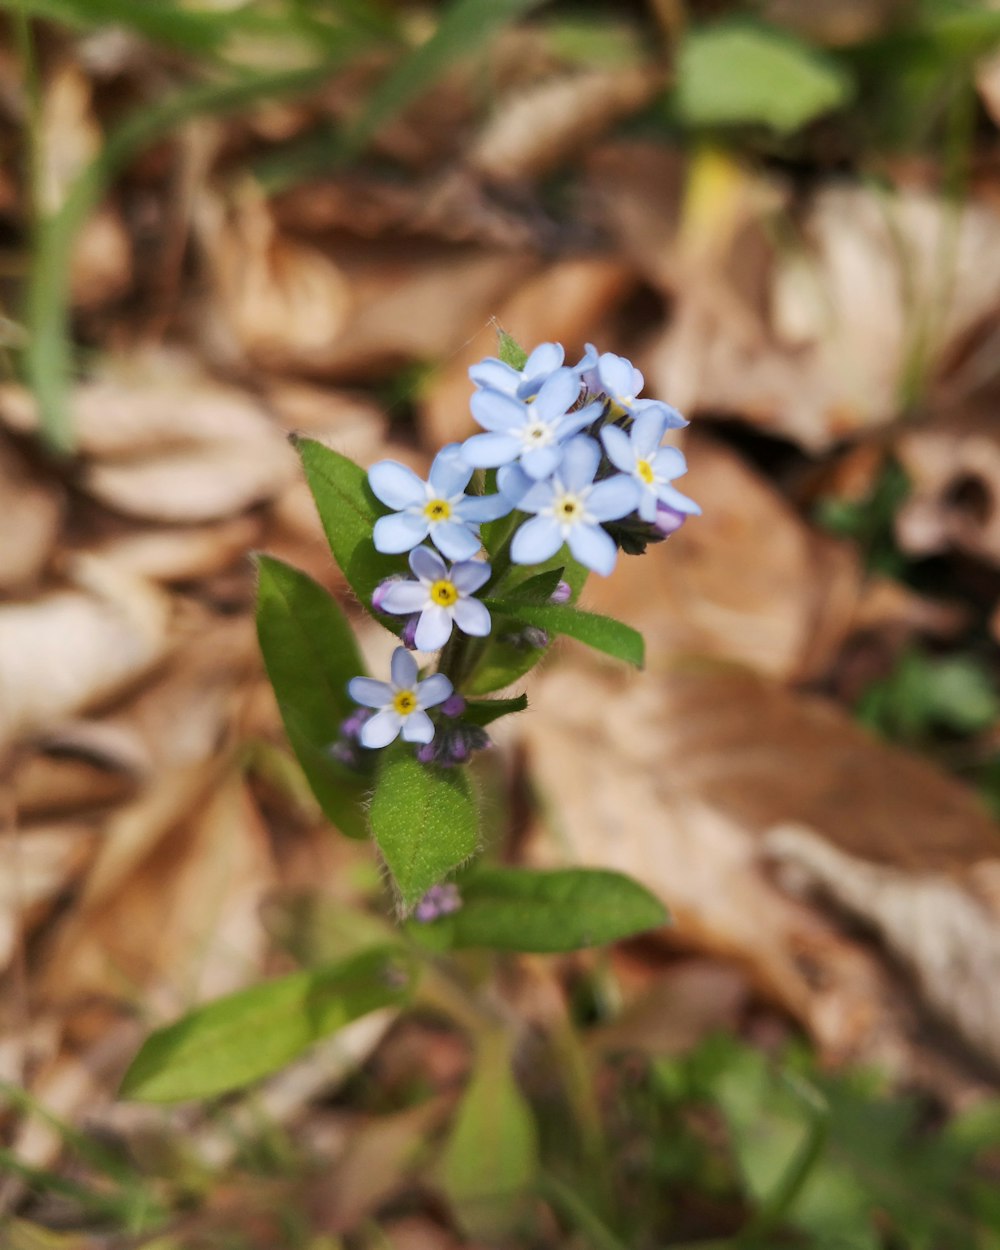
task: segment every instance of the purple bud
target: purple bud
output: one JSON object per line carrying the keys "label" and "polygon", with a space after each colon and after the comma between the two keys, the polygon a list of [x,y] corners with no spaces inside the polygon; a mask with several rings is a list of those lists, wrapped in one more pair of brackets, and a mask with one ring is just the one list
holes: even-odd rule
{"label": "purple bud", "polygon": [[450,882],[429,887],[414,909],[414,919],[421,923],[427,923],[458,910],[461,906],[461,899],[457,886]]}
{"label": "purple bud", "polygon": [[678,511],[665,504],[658,502],[654,524],[655,529],[665,536],[669,536],[678,530],[687,519],[686,514]]}
{"label": "purple bud", "polygon": [[455,718],[461,715],[465,711],[466,705],[465,699],[459,694],[453,692],[440,706],[440,710],[443,715],[449,718]]}
{"label": "purple bud", "polygon": [[339,741],[328,747],[328,753],[331,758],[349,768],[358,768],[361,762],[352,743],[345,741]]}
{"label": "purple bud", "polygon": [[523,631],[521,636],[525,645],[530,647],[543,648],[549,645],[550,638],[548,632],[544,629],[532,626],[527,626]]}
{"label": "purple bud", "polygon": [[406,619],[400,634],[400,640],[405,647],[409,650],[416,650],[415,639],[415,635],[420,618],[420,614],[413,614]]}
{"label": "purple bud", "polygon": [[572,594],[572,590],[570,586],[566,581],[560,580],[550,596],[550,602],[554,604],[561,605],[568,603]]}
{"label": "purple bud", "polygon": [[468,742],[463,734],[457,734],[449,746],[448,762],[454,764],[464,763],[469,757],[471,753],[470,746]]}
{"label": "purple bud", "polygon": [[433,741],[428,743],[420,745],[416,752],[416,758],[419,763],[424,764],[429,764],[435,761],[437,754],[437,744]]}
{"label": "purple bud", "polygon": [[340,723],[340,732],[343,737],[352,741],[357,740],[363,725],[373,716],[373,710],[366,708],[358,708]]}

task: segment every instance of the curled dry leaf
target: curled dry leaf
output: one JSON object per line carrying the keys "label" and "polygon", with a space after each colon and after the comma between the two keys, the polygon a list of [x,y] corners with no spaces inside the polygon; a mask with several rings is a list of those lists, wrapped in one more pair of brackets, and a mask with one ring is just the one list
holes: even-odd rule
{"label": "curled dry leaf", "polygon": [[[524,725],[533,780],[559,817],[558,844],[535,843],[534,858],[561,857],[631,873],[661,895],[674,916],[676,942],[732,957],[748,967],[758,985],[804,1022],[828,1054],[878,1059],[905,1071],[910,1050],[891,1007],[901,996],[870,950],[776,886],[763,870],[765,834],[778,823],[803,823],[843,855],[877,867],[902,882],[972,870],[997,854],[997,831],[971,793],[924,761],[877,742],[830,703],[801,696],[743,670],[691,660],[665,673],[626,681],[608,670],[562,665],[542,675]],[[988,1018],[979,1001],[997,997],[996,979],[969,991],[968,1012],[951,1020],[972,1044],[983,1045],[983,1031],[972,1027],[969,1012]],[[994,1031],[990,1057],[999,1058]]]}
{"label": "curled dry leaf", "polygon": [[132,574],[162,583],[188,582],[224,571],[246,556],[260,542],[264,523],[259,516],[240,516],[212,525],[162,528],[128,531],[103,543],[93,553]]}
{"label": "curled dry leaf", "polygon": [[0,434],[0,498],[3,504],[3,521],[0,525],[0,593],[22,588],[36,580],[48,560],[56,540],[62,509],[61,493],[54,483],[44,482],[33,473],[19,453]]}
{"label": "curled dry leaf", "polygon": [[75,567],[79,589],[60,591],[34,601],[0,606],[0,748],[30,733],[35,733],[114,694],[151,669],[167,652],[169,641],[169,604],[148,584],[93,558],[78,558]]}
{"label": "curled dry leaf", "polygon": [[940,419],[931,425],[906,433],[898,440],[897,453],[911,484],[910,494],[896,517],[896,533],[903,550],[919,555],[929,555],[956,549],[1000,566],[1000,435],[994,410],[975,411]]}
{"label": "curled dry leaf", "polygon": [[108,720],[68,722],[43,735],[32,752],[23,752],[17,761],[12,780],[14,802],[22,817],[40,813],[51,813],[108,804],[130,797],[148,773],[151,761],[144,743],[127,723]]}
{"label": "curled dry leaf", "polygon": [[690,653],[739,661],[778,678],[799,679],[824,673],[851,628],[861,589],[861,576],[854,548],[809,529],[773,486],[730,450],[703,437],[688,437],[685,446],[690,468],[679,487],[701,503],[705,515],[690,519],[661,549],[651,548],[642,559],[622,559],[612,579],[588,582],[586,601],[596,609],[623,618],[644,633],[651,657]]}

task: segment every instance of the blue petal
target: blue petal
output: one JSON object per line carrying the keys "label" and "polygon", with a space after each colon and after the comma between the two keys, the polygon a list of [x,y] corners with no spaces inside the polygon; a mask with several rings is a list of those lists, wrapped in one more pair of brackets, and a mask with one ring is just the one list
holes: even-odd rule
{"label": "blue petal", "polygon": [[551,374],[563,364],[565,353],[561,344],[552,342],[546,342],[537,346],[528,356],[522,373],[525,378],[533,379],[542,374]]}
{"label": "blue petal", "polygon": [[518,372],[498,359],[492,357],[488,357],[469,368],[469,377],[477,386],[491,388],[510,395],[514,394],[520,380]]}
{"label": "blue petal", "polygon": [[427,708],[436,706],[443,702],[451,696],[454,690],[453,684],[447,676],[441,673],[436,673],[419,683],[416,689],[419,703],[421,708]]}
{"label": "blue petal", "polygon": [[481,560],[467,560],[453,566],[451,573],[453,583],[462,596],[475,593],[489,578],[492,569],[488,562]]}
{"label": "blue petal", "polygon": [[606,393],[613,398],[634,396],[637,392],[634,384],[636,371],[628,360],[612,353],[605,353],[600,356],[598,364],[598,375]]}
{"label": "blue petal", "polygon": [[414,641],[417,649],[426,652],[438,650],[444,646],[452,633],[453,623],[451,612],[435,603],[425,609],[421,614],[417,624]]}
{"label": "blue petal", "polygon": [[577,433],[597,419],[603,410],[604,404],[600,401],[595,401],[580,409],[566,414],[556,425],[557,438],[564,440]]}
{"label": "blue petal", "polygon": [[479,538],[466,525],[453,521],[443,521],[432,526],[430,533],[431,540],[439,550],[450,560],[468,560],[477,553],[481,545]]}
{"label": "blue petal", "polygon": [[401,512],[378,518],[373,528],[373,540],[376,550],[384,554],[395,554],[410,550],[424,539],[428,532],[428,523],[423,517]]}
{"label": "blue petal", "polygon": [[[518,509],[524,512],[540,512],[546,508],[552,503],[555,492],[555,487],[551,481],[541,481],[533,484],[522,495],[517,504]],[[525,474],[525,482],[529,480]]]}
{"label": "blue petal", "polygon": [[364,723],[359,734],[359,740],[363,746],[374,749],[386,746],[398,736],[404,719],[398,713],[390,709],[383,709]]}
{"label": "blue petal", "polygon": [[393,691],[387,683],[377,681],[373,679],[359,676],[352,679],[348,684],[348,691],[352,699],[363,706],[371,708],[380,708],[392,702]]}
{"label": "blue petal", "polygon": [[427,743],[434,738],[434,727],[432,722],[424,711],[417,709],[403,718],[402,727],[402,737],[406,742]]}
{"label": "blue petal", "polygon": [[690,424],[677,409],[661,401],[644,399],[637,400],[633,406],[633,411],[637,414],[655,410],[663,416],[665,429],[682,428]]}
{"label": "blue petal", "polygon": [[519,456],[521,448],[520,440],[508,434],[491,432],[472,436],[465,441],[462,452],[463,457],[469,465],[479,468],[493,468],[512,462]]}
{"label": "blue petal", "polygon": [[500,493],[509,503],[512,508],[519,507],[521,501],[534,484],[517,464],[509,464],[499,468],[497,475],[497,486]]}
{"label": "blue petal", "polygon": [[409,558],[409,565],[415,576],[426,581],[435,581],[447,577],[447,569],[445,563],[437,553],[427,547],[419,547],[412,551]]}
{"label": "blue petal", "polygon": [[640,495],[638,504],[636,509],[641,519],[649,524],[655,522],[658,508],[658,498],[656,490],[644,483],[640,487]]}
{"label": "blue petal", "polygon": [[617,554],[616,545],[609,535],[599,527],[585,524],[577,524],[572,527],[567,540],[572,554],[576,560],[593,570],[605,576],[611,573],[615,565]]}
{"label": "blue petal", "polygon": [[668,446],[660,449],[651,464],[657,476],[669,481],[681,476],[687,472],[687,465],[684,455],[677,447]]}
{"label": "blue petal", "polygon": [[639,498],[639,489],[634,479],[623,474],[617,474],[595,484],[586,501],[587,511],[599,521],[607,521],[621,518],[635,509]]}
{"label": "blue petal", "polygon": [[559,465],[561,458],[561,450],[556,446],[533,448],[523,454],[520,461],[521,466],[527,475],[535,481],[548,477]]}
{"label": "blue petal", "polygon": [[397,647],[392,654],[390,665],[390,675],[394,689],[412,689],[417,678],[418,668],[416,661],[409,651],[404,647]]}
{"label": "blue petal", "polygon": [[498,519],[509,514],[512,509],[512,504],[502,493],[484,496],[465,496],[455,507],[455,512],[462,521],[475,524]]}
{"label": "blue petal", "polygon": [[472,475],[473,469],[462,457],[460,444],[454,443],[446,446],[439,451],[432,464],[429,475],[429,483],[438,496],[448,499],[460,494],[465,490]]}
{"label": "blue petal", "polygon": [[491,631],[491,620],[489,612],[480,600],[470,598],[466,598],[458,601],[454,606],[454,620],[459,629],[468,635],[478,637],[486,637]]}
{"label": "blue petal", "polygon": [[592,482],[601,458],[601,450],[596,441],[586,436],[578,435],[568,441],[564,446],[562,463],[557,476],[570,491],[580,490]]}
{"label": "blue petal", "polygon": [[522,525],[515,534],[511,546],[511,560],[517,564],[531,564],[540,563],[550,558],[560,547],[563,541],[560,528],[552,517],[535,517]]}
{"label": "blue petal", "polygon": [[648,460],[659,446],[666,426],[666,416],[660,407],[641,410],[635,419],[631,431],[631,439],[637,456]]}
{"label": "blue petal", "polygon": [[702,509],[697,503],[672,486],[666,484],[659,487],[657,494],[660,501],[676,511],[689,515],[701,515]]}
{"label": "blue petal", "polygon": [[483,390],[474,393],[470,401],[470,409],[477,422],[488,431],[501,432],[519,428],[526,422],[526,409],[524,405],[513,398],[497,391]]}
{"label": "blue petal", "polygon": [[383,593],[380,606],[384,612],[394,615],[406,615],[421,611],[427,606],[429,597],[426,585],[418,581],[403,580],[392,583]]}
{"label": "blue petal", "polygon": [[542,385],[532,406],[535,414],[542,420],[549,422],[565,414],[580,395],[580,379],[570,368],[559,368]]}
{"label": "blue petal", "polygon": [[611,462],[615,467],[623,472],[630,473],[634,471],[636,462],[636,453],[632,441],[626,433],[618,426],[608,425],[601,429],[600,434],[606,452]]}
{"label": "blue petal", "polygon": [[392,460],[383,460],[373,465],[368,472],[368,481],[376,497],[393,510],[399,510],[422,503],[426,498],[425,483],[408,467]]}

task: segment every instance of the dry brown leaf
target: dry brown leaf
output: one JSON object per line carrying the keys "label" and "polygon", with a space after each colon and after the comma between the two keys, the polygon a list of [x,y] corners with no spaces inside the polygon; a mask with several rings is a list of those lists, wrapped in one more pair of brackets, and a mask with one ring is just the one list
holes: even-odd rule
{"label": "dry brown leaf", "polygon": [[[780,823],[804,824],[844,856],[882,869],[902,884],[937,875],[957,881],[997,855],[997,831],[971,793],[921,760],[875,741],[830,703],[796,695],[763,678],[725,666],[688,663],[657,676],[628,679],[616,672],[561,665],[537,681],[524,727],[533,779],[558,821],[555,839],[534,848],[535,858],[577,861],[631,872],[661,896],[674,914],[676,941],[735,959],[748,967],[759,986],[807,1025],[825,1051],[833,1056],[876,1058],[904,1071],[912,1058],[895,1009],[900,995],[869,949],[778,888],[763,871],[766,833]],[[968,986],[968,1010],[984,1022],[995,1008],[997,981]],[[974,1046],[984,1042],[967,1013],[950,1020]],[[995,1032],[988,1054],[998,1060]]]}
{"label": "dry brown leaf", "polygon": [[169,644],[169,604],[152,586],[92,557],[80,557],[73,563],[79,589],[59,591],[32,602],[0,606],[0,746],[48,727],[116,693],[149,670],[166,654]]}
{"label": "dry brown leaf", "polygon": [[740,661],[779,678],[800,679],[824,673],[851,628],[861,588],[860,568],[853,548],[809,529],[774,487],[732,451],[703,437],[689,437],[685,444],[691,470],[679,485],[703,506],[704,516],[692,518],[660,548],[650,548],[642,559],[623,558],[611,579],[591,579],[586,590],[586,604],[624,620],[644,632],[653,665],[681,652]]}
{"label": "dry brown leaf", "polygon": [[145,745],[129,725],[108,720],[61,723],[54,731],[44,734],[33,752],[21,752],[12,779],[13,801],[22,816],[91,807],[116,802],[132,796],[150,768],[150,757]]}
{"label": "dry brown leaf", "polygon": [[910,494],[896,517],[896,533],[904,551],[924,556],[955,549],[1000,565],[1000,434],[995,413],[991,408],[953,415],[907,433],[898,440],[897,453],[911,484]]}
{"label": "dry brown leaf", "polygon": [[19,941],[36,926],[45,913],[45,908],[79,878],[95,851],[98,835],[96,830],[82,821],[29,827],[0,835],[0,861],[4,866],[0,879],[0,970],[6,969]]}
{"label": "dry brown leaf", "polygon": [[0,434],[0,498],[3,508],[3,521],[0,527],[0,592],[21,589],[37,580],[49,557],[57,536],[62,510],[61,492],[54,483],[44,482],[33,474],[20,454]]}
{"label": "dry brown leaf", "polygon": [[246,559],[249,551],[260,544],[264,522],[259,516],[240,516],[213,525],[135,530],[117,536],[100,544],[93,553],[131,574],[164,583],[188,582],[224,571],[240,560]]}

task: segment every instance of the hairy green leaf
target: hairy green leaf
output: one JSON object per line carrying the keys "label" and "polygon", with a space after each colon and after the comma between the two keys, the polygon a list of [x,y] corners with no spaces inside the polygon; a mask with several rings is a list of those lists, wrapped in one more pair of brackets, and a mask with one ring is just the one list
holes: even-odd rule
{"label": "hairy green leaf", "polygon": [[410,979],[396,947],[384,947],[325,968],[299,972],[249,988],[196,1009],[169,1026],[154,1032],[146,1041],[125,1075],[121,1091],[123,1097],[155,1102],[211,1097],[244,1086],[281,1068],[313,1043],[357,1018],[379,1008],[401,1003],[407,995]]}
{"label": "hairy green leaf", "polygon": [[347,691],[349,679],[366,672],[350,626],[333,598],[306,574],[273,557],[259,555],[257,630],[262,654],[290,742],[311,787],[327,818],[350,837],[365,837],[367,832],[361,807],[366,781],[331,758],[328,748],[338,739],[340,722],[356,708]]}
{"label": "hairy green leaf", "polygon": [[463,720],[475,725],[483,727],[506,715],[525,710],[529,704],[525,693],[512,698],[470,701],[462,715]]}
{"label": "hairy green leaf", "polygon": [[468,859],[478,846],[478,814],[465,769],[444,769],[417,762],[409,744],[399,743],[383,752],[369,814],[370,827],[398,891],[403,911],[409,912],[429,887],[441,881],[450,871]]}
{"label": "hairy green leaf", "polygon": [[641,668],[644,662],[644,646],[642,635],[630,626],[608,617],[584,611],[568,605],[525,603],[515,597],[501,600],[486,600],[486,606],[498,615],[513,617],[527,625],[542,629],[552,634],[564,634],[593,648]]}

